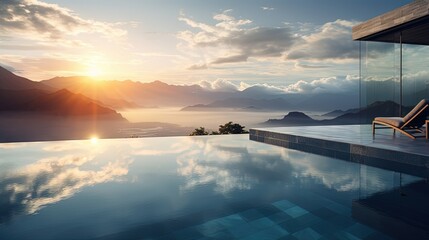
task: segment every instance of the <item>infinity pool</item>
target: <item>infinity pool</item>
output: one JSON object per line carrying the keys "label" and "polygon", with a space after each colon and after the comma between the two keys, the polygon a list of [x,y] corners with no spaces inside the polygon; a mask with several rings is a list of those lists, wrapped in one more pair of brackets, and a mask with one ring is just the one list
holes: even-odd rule
{"label": "infinity pool", "polygon": [[250,141],[248,135],[228,136],[150,138],[140,139],[90,140],[53,142],[0,144],[0,239],[179,239],[383,239],[415,237],[420,238],[428,237],[428,214],[429,190],[427,181],[421,178],[358,164]]}

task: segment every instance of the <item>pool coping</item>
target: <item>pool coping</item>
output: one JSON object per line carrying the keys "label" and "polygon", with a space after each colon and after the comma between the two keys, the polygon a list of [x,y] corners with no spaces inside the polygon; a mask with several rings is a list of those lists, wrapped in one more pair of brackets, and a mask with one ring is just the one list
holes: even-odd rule
{"label": "pool coping", "polygon": [[[348,142],[343,139],[327,136],[319,135],[315,135],[311,137],[304,134],[298,134],[293,131],[283,131],[288,128],[292,130],[300,129],[304,133],[306,128],[310,128],[315,126],[301,126],[299,127],[284,127],[281,132],[276,128],[258,128],[250,129],[249,134],[249,139],[255,141],[311,153],[363,164],[422,177],[429,178],[429,149],[427,154],[415,153],[403,150],[393,149],[373,144],[363,143],[358,140]],[[331,136],[335,136],[334,132]]]}

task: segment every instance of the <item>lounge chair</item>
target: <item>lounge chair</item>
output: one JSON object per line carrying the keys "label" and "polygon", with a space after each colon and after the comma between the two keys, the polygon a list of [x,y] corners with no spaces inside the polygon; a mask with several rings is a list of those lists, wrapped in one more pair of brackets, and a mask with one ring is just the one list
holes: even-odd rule
{"label": "lounge chair", "polygon": [[[423,99],[406,115],[403,118],[399,117],[377,117],[373,120],[372,125],[372,130],[373,136],[375,133],[376,125],[383,125],[383,127],[378,127],[378,129],[383,128],[392,128],[395,134],[396,130],[401,133],[413,139],[417,138],[411,132],[416,132],[425,133],[421,129],[422,126],[425,125],[425,121],[429,115],[429,100]],[[426,133],[426,138],[428,137]]]}

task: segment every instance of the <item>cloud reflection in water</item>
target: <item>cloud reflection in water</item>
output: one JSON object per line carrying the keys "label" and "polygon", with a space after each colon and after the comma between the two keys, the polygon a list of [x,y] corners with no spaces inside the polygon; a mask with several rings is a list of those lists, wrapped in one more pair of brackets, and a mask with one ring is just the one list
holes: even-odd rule
{"label": "cloud reflection in water", "polygon": [[107,182],[120,180],[120,177],[128,174],[128,167],[133,161],[126,157],[113,161],[101,164],[95,160],[95,156],[90,156],[67,155],[60,157],[45,158],[17,170],[0,175],[0,224],[9,220],[15,215],[20,214],[31,214],[35,213],[45,206],[71,197],[85,187]]}
{"label": "cloud reflection in water", "polygon": [[182,190],[190,190],[200,185],[215,184],[214,191],[224,195],[235,190],[250,190],[261,182],[280,182],[286,186],[299,186],[308,183],[320,185],[339,192],[346,191],[355,191],[362,190],[362,170],[365,171],[365,185],[373,187],[363,189],[367,191],[374,192],[391,188],[391,173],[380,174],[380,171],[372,172],[371,167],[365,166],[363,170],[361,165],[298,151],[267,145],[235,145],[228,142],[222,142],[222,138],[197,138],[191,139],[200,147],[186,150],[177,158],[178,168],[178,174],[187,178]]}

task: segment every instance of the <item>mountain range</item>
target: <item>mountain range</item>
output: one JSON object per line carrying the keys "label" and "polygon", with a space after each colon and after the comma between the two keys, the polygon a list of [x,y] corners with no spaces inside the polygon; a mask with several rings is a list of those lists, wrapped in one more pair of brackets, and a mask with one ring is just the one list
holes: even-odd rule
{"label": "mountain range", "polygon": [[[341,111],[337,110],[327,114],[336,114],[340,112],[344,113],[332,119],[318,120],[313,119],[307,115],[301,112],[290,112],[281,119],[270,119],[262,124],[264,125],[273,126],[285,125],[289,126],[306,125],[332,125],[355,124],[370,124],[375,117],[384,117],[399,116],[399,104],[392,101],[378,101],[360,110],[356,109],[352,109],[345,111]],[[413,107],[404,107],[404,112],[410,111]]]}
{"label": "mountain range", "polygon": [[125,120],[121,115],[114,110],[109,108],[98,102],[81,94],[76,94],[64,89],[57,90],[56,88],[18,76],[0,67],[0,111],[15,112],[24,112],[28,114],[43,114],[66,117],[90,117],[98,119]]}
{"label": "mountain range", "polygon": [[[171,85],[160,81],[156,81],[148,83],[137,82],[129,80],[122,81],[114,80],[95,80],[89,77],[57,77],[40,82],[43,84],[56,89],[61,89],[66,88],[72,92],[82,94],[100,102],[114,109],[128,108],[181,107],[183,111],[216,110],[216,108],[222,108],[255,110],[262,109],[266,111],[278,110],[295,109],[310,111],[331,111],[335,109],[348,109],[357,107],[358,92],[331,94],[333,93],[295,94],[269,91],[264,86],[255,86],[249,87],[243,90],[224,91],[218,90],[209,90],[196,84],[190,85]],[[342,98],[342,102],[337,100]]]}

